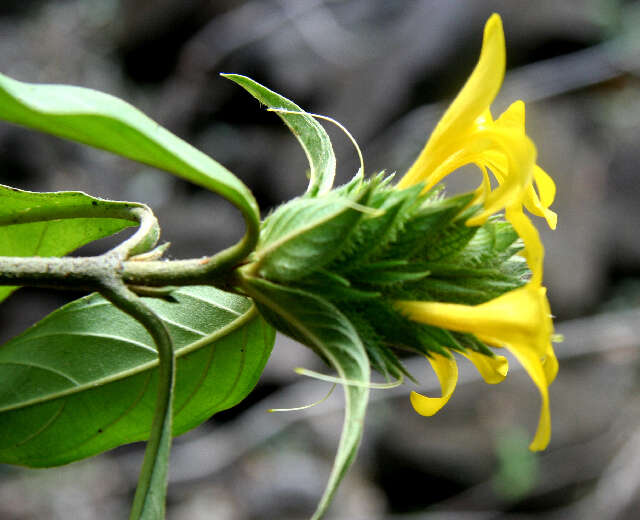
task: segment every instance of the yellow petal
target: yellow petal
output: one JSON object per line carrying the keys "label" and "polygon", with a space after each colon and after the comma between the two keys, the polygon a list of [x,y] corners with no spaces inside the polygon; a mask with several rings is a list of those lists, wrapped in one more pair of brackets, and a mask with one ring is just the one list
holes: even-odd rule
{"label": "yellow petal", "polygon": [[525,247],[523,254],[532,273],[530,284],[540,286],[542,282],[543,270],[544,249],[537,230],[533,225],[530,220],[523,212],[521,207],[516,206],[506,209],[505,217],[511,224],[524,243]]}
{"label": "yellow petal", "polygon": [[443,149],[451,149],[451,144],[472,128],[476,119],[484,113],[496,96],[504,77],[506,57],[505,45],[501,19],[498,14],[492,14],[485,26],[482,49],[479,61],[465,84],[437,125],[418,158],[398,184],[401,189],[428,180],[434,166],[451,153]]}
{"label": "yellow petal", "polygon": [[427,358],[435,372],[441,385],[442,397],[438,398],[428,397],[415,392],[411,392],[410,399],[412,405],[418,414],[425,416],[431,416],[438,412],[448,401],[455,389],[458,378],[458,369],[455,360],[438,354],[434,354]]}
{"label": "yellow petal", "polygon": [[481,165],[479,166],[482,173],[482,181],[481,185],[478,189],[482,200],[486,199],[491,190],[491,183],[489,175],[485,166]]}
{"label": "yellow petal", "polygon": [[549,342],[546,354],[542,361],[543,369],[544,369],[546,378],[549,385],[553,382],[558,372],[559,366],[558,361],[553,350],[551,342]]}
{"label": "yellow petal", "polygon": [[538,428],[530,449],[541,450],[547,446],[550,437],[551,423],[549,408],[548,387],[557,373],[557,361],[551,347],[551,338],[553,330],[545,288],[531,282],[525,286],[502,295],[483,304],[472,306],[457,304],[430,302],[402,301],[396,303],[397,307],[415,321],[460,332],[472,333],[487,344],[506,348],[518,359],[540,391],[542,404]]}
{"label": "yellow petal", "polygon": [[[546,219],[548,224],[551,229],[555,229],[557,222],[557,214],[548,208],[554,201],[556,189],[555,183],[545,171],[537,165],[534,165],[533,178],[536,184],[537,192],[532,185],[528,187],[524,202],[526,208],[532,213]],[[525,133],[525,106],[523,101],[519,100],[510,105],[505,111],[496,121],[496,125],[503,128],[510,128]],[[497,166],[494,161],[493,168]]]}
{"label": "yellow petal", "polygon": [[530,450],[537,451],[544,450],[547,446],[549,442],[551,433],[551,420],[549,406],[548,383],[541,361],[536,353],[527,348],[522,348],[515,345],[506,346],[510,351],[518,360],[538,388],[542,400],[539,420],[537,430],[533,440],[529,447]]}
{"label": "yellow petal", "polygon": [[491,357],[474,351],[468,351],[462,354],[473,363],[485,382],[489,384],[496,384],[501,382],[506,378],[508,371],[508,360],[502,356]]}
{"label": "yellow petal", "polygon": [[466,224],[474,226],[482,224],[491,215],[509,206],[520,205],[532,180],[536,154],[535,145],[523,134],[514,130],[495,128],[487,128],[477,133],[477,138],[487,148],[474,160],[479,166],[488,164],[487,158],[501,155],[506,164],[506,168],[503,176],[498,178],[500,185],[488,194],[483,202],[484,210],[469,220]]}
{"label": "yellow petal", "polygon": [[[531,183],[535,161],[535,147],[528,137],[521,132],[510,129],[489,126],[478,128],[466,136],[464,143],[460,143],[460,149],[442,160],[434,167],[424,189],[428,190],[452,172],[465,165],[475,163],[483,173],[483,179],[476,193],[482,200],[485,209],[466,223],[475,226],[483,224],[489,216],[508,206],[521,204],[527,190]],[[492,191],[485,165],[490,166],[499,183],[499,187]]]}
{"label": "yellow petal", "polygon": [[555,199],[556,188],[555,184],[551,177],[541,168],[535,164],[533,174],[538,194],[533,186],[529,186],[524,202],[527,210],[536,215],[545,218],[550,228],[555,230],[557,223],[557,214],[548,208]]}
{"label": "yellow petal", "polygon": [[543,169],[536,165],[534,169],[534,179],[540,194],[540,202],[546,209],[552,204],[555,198],[556,188],[554,181],[552,179]]}
{"label": "yellow petal", "polygon": [[517,100],[510,105],[495,121],[497,125],[507,128],[518,129],[525,133],[525,103],[521,100]]}

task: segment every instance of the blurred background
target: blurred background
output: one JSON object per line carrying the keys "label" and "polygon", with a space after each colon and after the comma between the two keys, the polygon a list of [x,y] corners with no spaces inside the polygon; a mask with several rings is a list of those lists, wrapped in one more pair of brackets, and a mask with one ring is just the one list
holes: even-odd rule
{"label": "blurred background", "polygon": [[[640,510],[640,358],[640,180],[640,2],[619,0],[419,0],[390,2],[382,0],[3,0],[0,4],[0,71],[23,81],[78,84],[122,97],[229,168],[253,190],[264,212],[305,190],[306,158],[284,126],[241,89],[219,76],[220,71],[246,74],[297,102],[305,109],[337,118],[351,131],[363,149],[367,172],[407,170],[429,133],[474,66],[479,53],[484,22],[493,11],[502,14],[507,40],[507,77],[493,110],[495,115],[517,98],[527,101],[527,131],[538,146],[539,164],[557,180],[559,225],[555,232],[541,229],[547,252],[545,276],[558,330],[566,339],[556,347],[562,368],[551,390],[553,436],[549,449],[537,456],[526,451],[538,418],[538,392],[516,365],[502,385],[487,386],[466,366],[456,393],[442,412],[428,420],[411,411],[407,386],[391,391],[374,391],[359,456],[343,483],[328,519],[636,519]],[[259,386],[245,402],[175,441],[167,517],[172,520],[308,519],[324,487],[341,426],[341,391],[321,405],[302,412],[267,414],[267,408],[296,406],[317,400],[327,392],[326,385],[295,376],[294,366],[318,367],[313,355],[293,341],[280,336]],[[31,190],[81,190],[100,197],[141,201],[155,209],[174,258],[199,257],[233,243],[242,233],[241,219],[222,199],[168,175],[92,149],[4,124],[0,126],[0,183]],[[0,465],[0,519],[125,519],[134,488],[143,447],[137,444],[61,468],[37,471]],[[2,305],[0,340],[8,339],[74,296],[24,289]],[[347,181],[358,168],[354,149],[341,132],[329,127],[338,159],[338,181]],[[409,361],[425,392],[437,389],[436,379],[421,359]],[[104,243],[83,249],[84,254],[97,253]]]}

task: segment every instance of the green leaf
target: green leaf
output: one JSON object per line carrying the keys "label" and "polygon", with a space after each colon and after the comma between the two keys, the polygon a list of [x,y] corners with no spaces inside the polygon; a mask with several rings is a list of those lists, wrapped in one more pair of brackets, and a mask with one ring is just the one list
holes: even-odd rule
{"label": "green leaf", "polygon": [[[135,219],[126,212],[139,204],[110,201],[92,197],[80,192],[35,193],[0,185],[0,256],[62,256],[90,242],[116,233],[127,227],[136,225]],[[4,300],[16,287],[0,286],[0,301]]]}
{"label": "green leaf", "polygon": [[260,242],[255,254],[254,272],[258,272],[265,278],[277,281],[291,281],[299,279],[311,272],[320,269],[339,255],[346,242],[349,235],[363,215],[361,208],[354,207],[354,203],[364,204],[369,193],[367,189],[363,189],[348,197],[339,191],[315,198],[297,198],[278,208],[265,222]]}
{"label": "green leaf", "polygon": [[[362,432],[369,392],[370,370],[369,361],[360,337],[349,320],[336,308],[326,300],[300,290],[284,287],[261,279],[245,278],[242,283],[247,291],[265,311],[265,317],[273,317],[283,332],[301,340],[315,351],[319,352],[336,370],[340,379],[344,380],[345,404],[345,419],[339,446],[327,487],[314,515],[314,519],[320,518],[328,507],[339,484],[355,456]],[[346,384],[347,381],[362,385]]]}
{"label": "green leaf", "polygon": [[221,195],[238,207],[246,219],[252,240],[256,240],[259,223],[259,210],[251,192],[242,182],[220,164],[174,135],[129,104],[113,96],[86,88],[62,85],[46,85],[23,83],[0,74],[0,119],[107,150],[117,154],[170,172]]}
{"label": "green leaf", "polygon": [[300,113],[300,115],[280,112],[276,112],[296,137],[304,150],[310,165],[310,181],[306,193],[311,196],[321,195],[331,190],[335,176],[336,160],[329,137],[323,127],[311,116],[294,103],[251,79],[245,76],[232,74],[222,74],[227,78],[241,86],[262,103],[272,109],[283,109]]}
{"label": "green leaf", "polygon": [[[96,294],[76,301],[58,310],[0,348],[0,462],[38,467],[63,464],[107,450],[122,444],[147,439],[156,401],[157,377],[157,357],[152,339],[141,325]],[[249,299],[208,287],[186,287],[172,293],[177,302],[144,298],[146,304],[164,321],[173,339],[177,360],[176,388],[174,396],[173,434],[178,435],[196,426],[217,412],[234,406],[251,391],[263,369],[273,344],[274,332],[258,315]]]}

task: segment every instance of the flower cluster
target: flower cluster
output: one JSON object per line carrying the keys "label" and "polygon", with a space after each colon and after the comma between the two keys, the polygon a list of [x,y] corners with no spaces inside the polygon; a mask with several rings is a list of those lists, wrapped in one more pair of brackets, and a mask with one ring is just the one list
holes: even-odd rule
{"label": "flower cluster", "polygon": [[[556,375],[558,366],[551,344],[553,328],[545,289],[542,285],[543,249],[538,233],[523,211],[523,206],[532,213],[545,218],[552,230],[556,227],[557,215],[549,209],[555,194],[555,183],[536,163],[536,148],[525,132],[525,110],[523,101],[516,101],[494,121],[489,108],[501,85],[505,69],[505,43],[500,17],[495,13],[486,24],[481,56],[472,74],[437,126],[417,160],[398,184],[401,189],[424,181],[426,191],[460,166],[471,163],[478,165],[484,179],[475,194],[484,209],[466,223],[470,226],[480,225],[494,212],[504,209],[505,215],[524,243],[523,252],[532,275],[526,285],[477,306],[435,302],[401,301],[396,305],[412,320],[454,331],[471,333],[488,345],[507,348],[525,368],[541,393],[542,407],[537,433],[530,447],[533,451],[544,449],[549,441],[551,427],[547,389]],[[446,403],[454,389],[458,370],[453,359],[436,356],[429,359],[441,382],[443,398],[429,398],[416,393],[412,394],[411,401],[418,413],[430,416]],[[474,361],[483,375],[487,373],[487,360],[474,357]],[[489,172],[493,174],[499,186],[492,190]],[[491,373],[501,373],[505,365],[496,365]],[[496,382],[500,379],[490,375],[488,382]]]}
{"label": "flower cluster", "polygon": [[[494,353],[491,347],[507,348],[525,368],[542,394],[542,407],[538,429],[530,448],[537,451],[548,446],[551,428],[548,389],[558,369],[551,343],[553,328],[545,289],[542,285],[543,249],[539,235],[524,210],[544,218],[553,229],[557,217],[549,208],[555,194],[554,182],[536,163],[536,148],[525,132],[523,102],[517,101],[495,120],[489,108],[500,87],[505,71],[505,43],[500,17],[494,14],[486,24],[480,59],[467,82],[440,121],[413,166],[395,185],[393,176],[378,175],[366,180],[359,174],[347,185],[321,193],[308,193],[281,206],[263,222],[260,242],[249,263],[240,269],[240,285],[255,300],[263,315],[277,328],[306,344],[341,372],[342,381],[353,388],[347,373],[357,374],[359,385],[368,384],[369,364],[390,380],[410,376],[395,352],[405,350],[425,355],[440,378],[442,397],[429,397],[413,392],[410,399],[418,414],[433,415],[448,401],[455,388],[458,375],[454,351],[471,360],[487,383],[499,383],[507,374],[508,360]],[[467,164],[477,164],[482,179],[476,191],[454,197],[445,197],[439,183],[452,172]]]}

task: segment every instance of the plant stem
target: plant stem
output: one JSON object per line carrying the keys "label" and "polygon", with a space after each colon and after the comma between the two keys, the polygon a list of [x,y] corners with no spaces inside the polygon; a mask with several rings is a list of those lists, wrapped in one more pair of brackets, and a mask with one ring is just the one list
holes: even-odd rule
{"label": "plant stem", "polygon": [[120,281],[111,281],[104,286],[100,292],[116,306],[141,323],[152,337],[157,347],[159,360],[158,373],[158,392],[154,417],[133,503],[130,514],[130,520],[156,520],[164,518],[169,457],[172,433],[172,414],[173,392],[175,381],[175,361],[172,340],[162,320]]}
{"label": "plant stem", "polygon": [[160,231],[156,217],[147,206],[134,203],[120,206],[100,206],[87,212],[87,207],[42,208],[17,216],[6,222],[0,221],[0,225],[54,220],[64,218],[120,218],[139,222],[139,227],[135,234],[104,255],[93,257],[0,257],[0,285],[35,286],[62,289],[74,289],[95,290],[100,280],[115,273],[127,284],[143,287],[158,287],[174,285],[220,285],[223,280],[252,250],[257,239],[256,231],[252,225],[241,241],[211,257],[175,261],[135,260],[127,261],[131,257],[148,251],[154,247],[158,240]]}
{"label": "plant stem", "polygon": [[110,277],[121,270],[121,262],[118,256],[113,254],[106,254],[96,257],[85,258],[57,257],[0,257],[0,285],[34,286],[61,289],[72,289],[95,290],[99,288],[101,280],[106,276]]}

